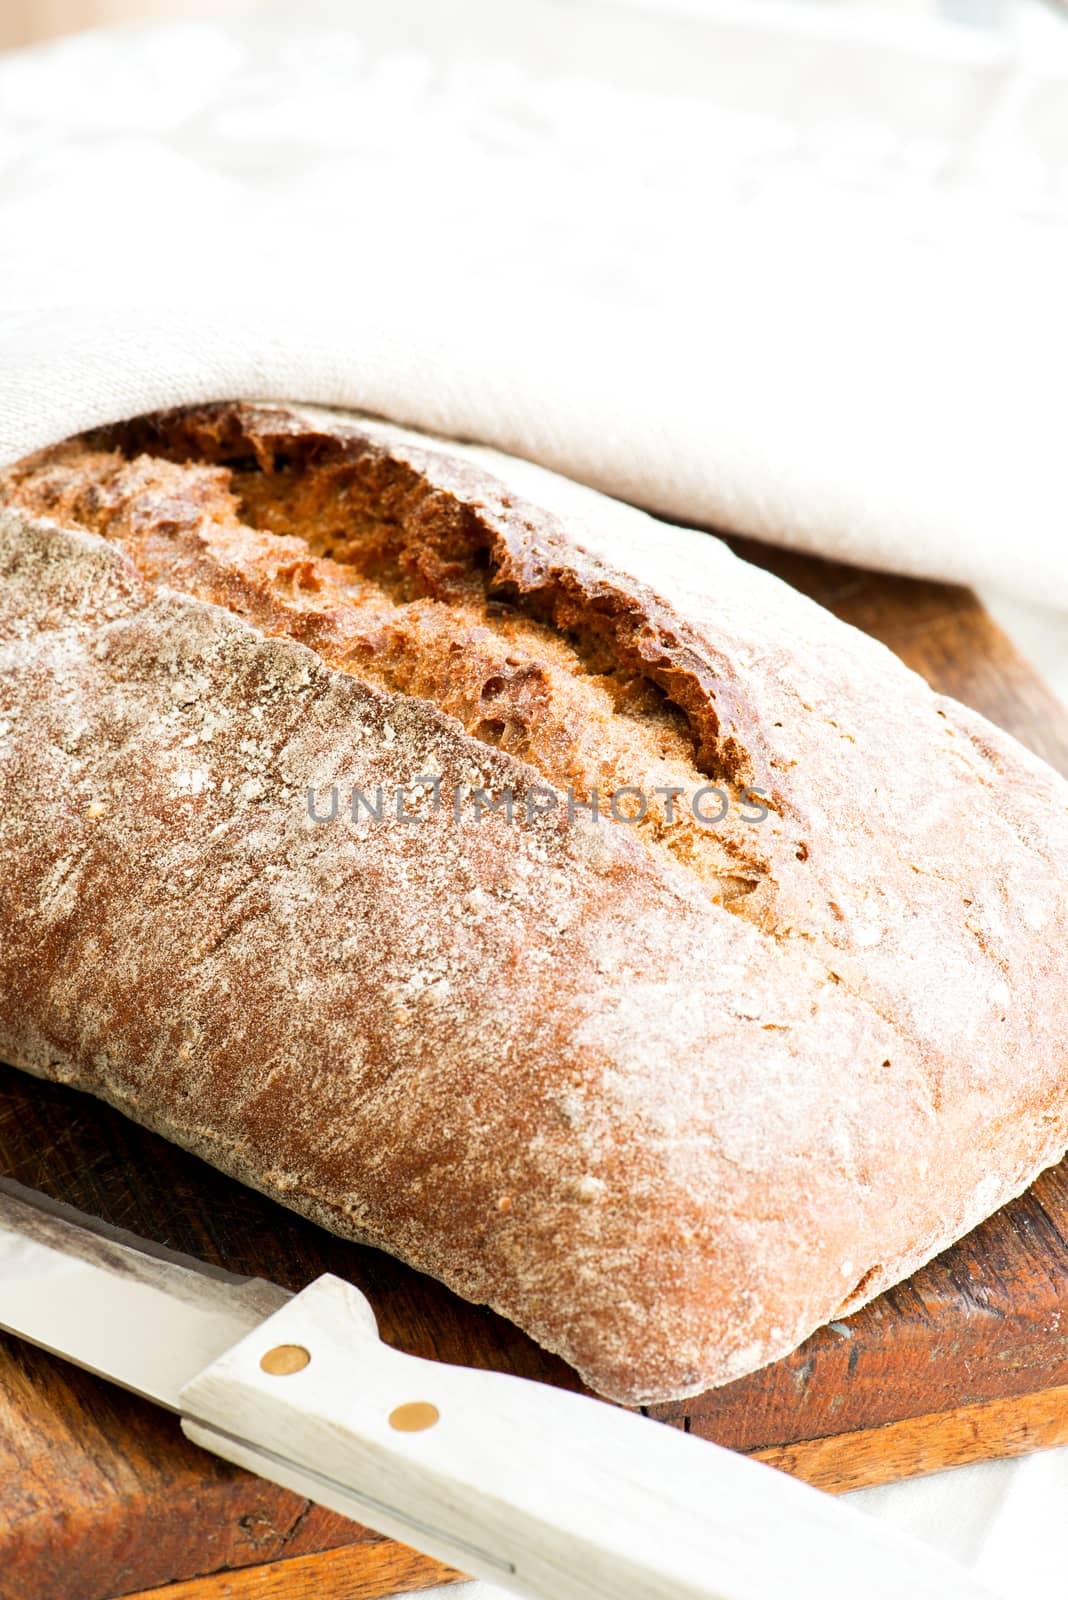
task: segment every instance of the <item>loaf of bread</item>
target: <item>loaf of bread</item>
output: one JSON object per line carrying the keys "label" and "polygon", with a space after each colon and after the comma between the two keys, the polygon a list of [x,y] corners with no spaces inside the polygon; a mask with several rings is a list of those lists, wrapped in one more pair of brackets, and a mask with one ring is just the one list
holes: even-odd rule
{"label": "loaf of bread", "polygon": [[531,467],[354,417],[232,403],[145,417],[41,452],[0,477],[0,1058],[91,1092],[336,1232],[380,1246],[513,1319],[607,1396],[632,1404],[692,1394],[761,1366],[903,1277],[1024,1187],[1068,1146],[1068,785],[994,726],[933,692],[886,651],[703,534],[669,527]]}

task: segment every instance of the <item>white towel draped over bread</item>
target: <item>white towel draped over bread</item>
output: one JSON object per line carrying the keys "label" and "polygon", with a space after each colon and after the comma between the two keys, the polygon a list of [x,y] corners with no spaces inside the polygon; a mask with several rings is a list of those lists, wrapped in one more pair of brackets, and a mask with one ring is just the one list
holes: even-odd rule
{"label": "white towel draped over bread", "polygon": [[1068,77],[992,35],[933,23],[856,23],[803,7],[682,1],[656,10],[585,0],[365,0],[264,10],[237,18],[100,32],[0,59],[0,459],[8,460],[89,424],[172,403],[234,395],[339,403],[502,447],[665,514],[872,565],[981,583],[1068,606],[1068,463],[1064,436],[1068,330]]}

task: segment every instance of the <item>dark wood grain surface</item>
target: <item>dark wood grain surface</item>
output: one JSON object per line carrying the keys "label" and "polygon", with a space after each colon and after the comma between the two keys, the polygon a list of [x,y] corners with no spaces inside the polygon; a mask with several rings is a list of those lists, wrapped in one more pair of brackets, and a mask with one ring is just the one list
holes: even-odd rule
{"label": "dark wood grain surface", "polygon": [[[977,1457],[1013,1453],[1068,1438],[1068,1163],[921,1272],[853,1317],[819,1332],[786,1361],[696,1400],[652,1408],[657,1418],[766,1459],[832,1489],[876,1482]],[[11,1339],[0,1340],[0,1600],[108,1600],[174,1586],[174,1599],[355,1600],[440,1581],[444,1568],[206,1455],[185,1442],[171,1416]],[[0,1068],[0,1170],[121,1226],[231,1268],[298,1288],[324,1270],[348,1277],[368,1293],[386,1341],[423,1356],[508,1371],[579,1389],[575,1375],[505,1322],[377,1252],[342,1243],[83,1096]],[[887,644],[938,687],[984,711],[1068,774],[1068,715],[969,593],[740,545],[742,550]]]}

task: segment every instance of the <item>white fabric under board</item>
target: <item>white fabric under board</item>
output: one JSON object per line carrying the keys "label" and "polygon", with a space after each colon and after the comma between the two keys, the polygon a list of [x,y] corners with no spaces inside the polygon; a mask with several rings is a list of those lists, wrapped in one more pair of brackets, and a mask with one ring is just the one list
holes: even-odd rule
{"label": "white fabric under board", "polygon": [[347,403],[509,448],[661,512],[885,566],[991,583],[1068,606],[1068,478],[1063,465],[1063,374],[1068,368],[1068,77],[1051,59],[1020,56],[1010,35],[750,0],[680,0],[657,9],[602,0],[310,0],[237,18],[100,32],[0,61],[0,460],[117,413],[229,393]]}

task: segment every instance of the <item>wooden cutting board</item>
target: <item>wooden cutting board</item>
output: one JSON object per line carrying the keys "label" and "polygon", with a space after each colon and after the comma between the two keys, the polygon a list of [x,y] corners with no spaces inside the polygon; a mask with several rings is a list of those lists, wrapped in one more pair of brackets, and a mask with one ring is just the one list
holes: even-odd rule
{"label": "wooden cutting board", "polygon": [[[786,1361],[698,1399],[651,1408],[662,1421],[750,1453],[833,1491],[881,1482],[956,1463],[1023,1452],[1068,1440],[1068,1161],[936,1262],[853,1317],[820,1331]],[[399,1593],[454,1576],[411,1551],[209,1457],[184,1441],[173,1417],[10,1338],[0,1340],[0,1600],[347,1600]],[[350,1278],[368,1294],[386,1341],[416,1354],[582,1388],[574,1374],[504,1321],[373,1250],[347,1246],[87,1098],[0,1067],[0,1170],[121,1226],[243,1273],[262,1275],[295,1289],[325,1270]],[[982,710],[1068,774],[1068,716],[971,595],[960,588],[906,581],[739,544],[741,550],[885,642],[936,686]]]}

